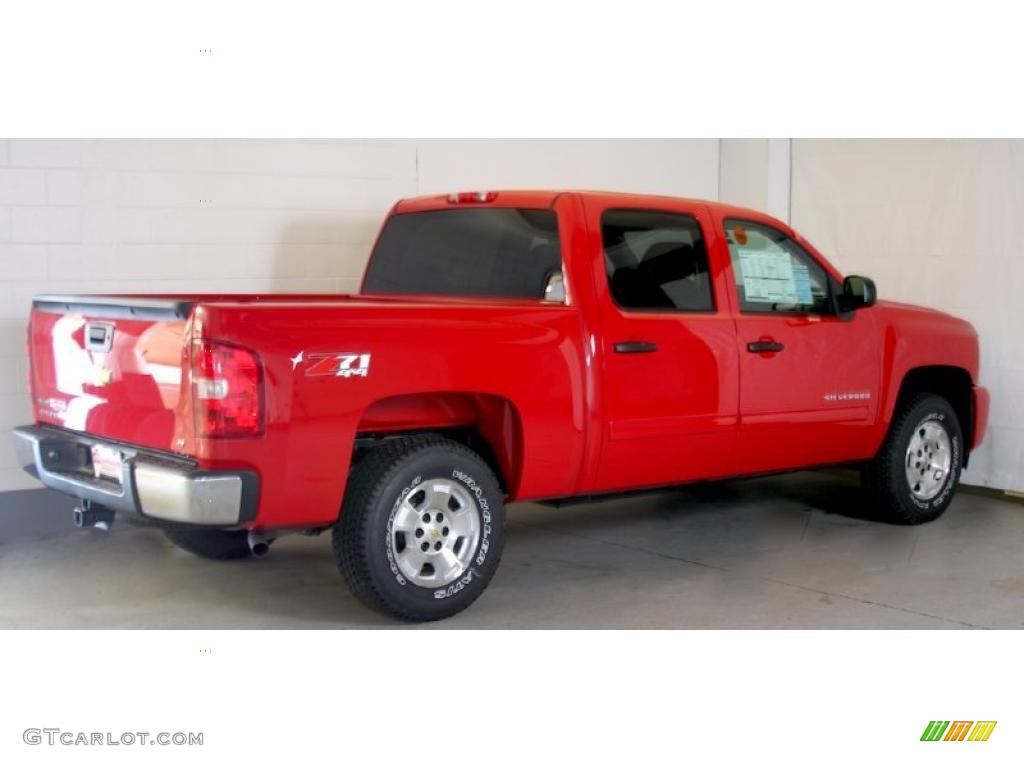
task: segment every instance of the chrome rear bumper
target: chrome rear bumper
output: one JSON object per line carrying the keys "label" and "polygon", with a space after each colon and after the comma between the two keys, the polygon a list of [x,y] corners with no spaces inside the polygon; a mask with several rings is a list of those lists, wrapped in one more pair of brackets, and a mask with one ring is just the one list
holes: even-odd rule
{"label": "chrome rear bumper", "polygon": [[[200,469],[188,459],[170,456],[46,426],[24,426],[14,430],[15,451],[19,464],[50,488],[116,511],[174,523],[223,527],[239,526],[255,518],[258,500],[258,476],[252,471],[212,471]],[[119,450],[122,457],[120,481],[98,477],[93,474],[91,448],[96,444]]]}

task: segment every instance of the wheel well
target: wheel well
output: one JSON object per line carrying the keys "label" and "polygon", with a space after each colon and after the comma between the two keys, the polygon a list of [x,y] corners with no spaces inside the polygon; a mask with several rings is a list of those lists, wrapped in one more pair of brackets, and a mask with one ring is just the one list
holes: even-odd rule
{"label": "wheel well", "polygon": [[910,396],[919,393],[931,393],[942,397],[948,401],[956,413],[963,432],[965,447],[971,444],[971,437],[974,433],[972,389],[973,384],[969,373],[964,369],[951,366],[927,366],[909,370],[903,380],[896,403],[897,410]]}
{"label": "wheel well", "polygon": [[493,470],[504,492],[512,495],[518,486],[522,457],[522,428],[518,412],[510,401],[497,396],[468,393],[424,393],[391,397],[374,403],[364,412],[357,429],[352,464],[356,463],[370,450],[383,442],[418,434],[436,434],[462,443],[478,454]]}

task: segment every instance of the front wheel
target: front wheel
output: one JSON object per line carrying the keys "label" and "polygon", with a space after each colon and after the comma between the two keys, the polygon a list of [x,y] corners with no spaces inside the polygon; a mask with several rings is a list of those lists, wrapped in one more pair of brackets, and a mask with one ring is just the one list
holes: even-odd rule
{"label": "front wheel", "polygon": [[910,398],[898,408],[884,444],[863,473],[864,485],[878,506],[882,518],[889,522],[901,524],[918,524],[937,519],[950,504],[962,470],[962,430],[955,411],[946,399],[930,394],[919,394]]}
{"label": "front wheel", "polygon": [[332,531],[333,554],[352,593],[371,608],[395,617],[413,621],[429,621],[449,617],[466,608],[480,596],[496,570],[503,546],[504,524],[503,495],[492,470],[478,455],[460,443],[438,437],[418,437],[391,441],[369,452],[351,472],[340,516]]}

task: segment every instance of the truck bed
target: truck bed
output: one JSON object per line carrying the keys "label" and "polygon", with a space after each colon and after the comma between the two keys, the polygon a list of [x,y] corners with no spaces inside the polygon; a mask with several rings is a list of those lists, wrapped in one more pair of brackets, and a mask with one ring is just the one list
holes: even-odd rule
{"label": "truck bed", "polygon": [[[39,296],[29,324],[36,423],[191,458],[207,469],[230,467],[257,471],[262,479],[261,510],[272,510],[275,524],[318,525],[336,518],[356,437],[427,427],[476,429],[497,445],[498,461],[528,468],[520,475],[503,478],[510,496],[551,497],[570,495],[581,483],[589,414],[584,400],[587,376],[581,317],[575,308],[516,299],[322,295],[187,295]],[[205,439],[195,435],[189,367],[189,345],[196,339],[219,340],[255,351],[262,363],[267,428],[261,438]],[[360,374],[341,365],[364,356],[368,363]],[[518,461],[525,444],[531,445],[529,461]],[[525,414],[512,403],[528,403],[531,409]]]}

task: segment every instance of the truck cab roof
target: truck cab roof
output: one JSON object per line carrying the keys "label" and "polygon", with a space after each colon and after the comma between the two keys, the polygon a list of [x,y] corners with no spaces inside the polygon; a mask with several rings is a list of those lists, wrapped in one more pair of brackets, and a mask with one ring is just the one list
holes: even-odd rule
{"label": "truck cab roof", "polygon": [[396,214],[472,206],[514,207],[543,209],[552,207],[559,196],[566,194],[577,195],[586,202],[592,202],[603,207],[613,206],[658,208],[667,202],[696,204],[707,207],[717,218],[737,217],[769,223],[787,233],[792,233],[791,227],[786,223],[759,211],[716,201],[656,194],[625,193],[596,190],[558,189],[554,190],[511,190],[461,191],[449,193],[419,196],[400,200],[390,212]]}

